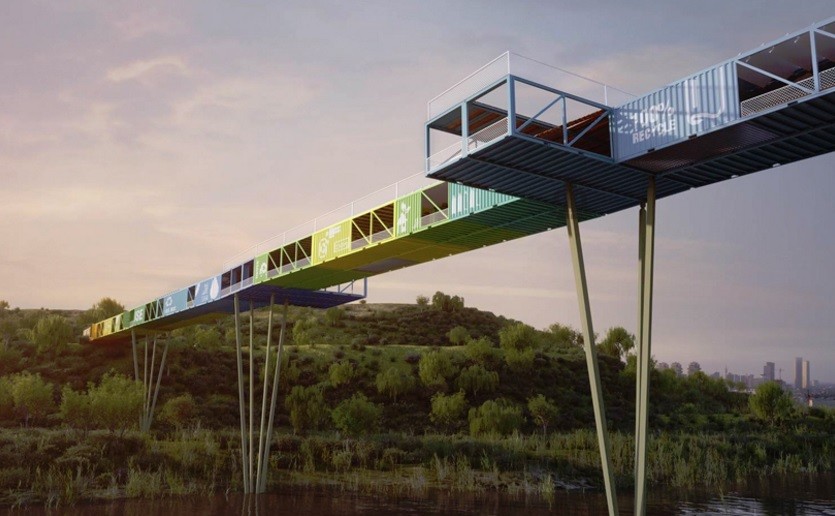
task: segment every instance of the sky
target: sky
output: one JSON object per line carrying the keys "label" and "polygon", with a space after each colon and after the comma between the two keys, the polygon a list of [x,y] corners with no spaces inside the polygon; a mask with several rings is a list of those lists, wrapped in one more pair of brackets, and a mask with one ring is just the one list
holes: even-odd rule
{"label": "sky", "polygon": [[[17,307],[86,308],[108,295],[131,307],[219,272],[226,261],[255,244],[423,169],[426,102],[507,49],[640,95],[835,14],[832,0],[638,1],[540,1],[175,2],[9,1],[0,4],[0,298]],[[704,370],[760,374],[765,361],[774,361],[784,380],[794,381],[794,356],[810,359],[812,379],[835,382],[835,202],[835,175],[831,154],[659,200],[652,353],[659,361],[699,362]],[[565,228],[369,279],[369,302],[409,302],[438,290],[463,296],[467,304],[543,328],[554,322],[580,327],[567,235]],[[595,329],[600,333],[617,324],[634,332],[637,321],[637,207],[581,225]]]}

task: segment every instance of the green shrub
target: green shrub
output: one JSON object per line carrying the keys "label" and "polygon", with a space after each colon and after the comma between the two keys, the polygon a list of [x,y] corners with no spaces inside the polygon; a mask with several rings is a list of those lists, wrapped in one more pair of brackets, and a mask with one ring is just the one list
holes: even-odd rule
{"label": "green shrub", "polygon": [[488,337],[484,336],[477,339],[470,339],[466,344],[464,351],[465,355],[472,361],[483,364],[488,364],[493,362],[496,358],[498,354],[498,351]]}
{"label": "green shrub", "polygon": [[374,433],[378,429],[381,415],[381,410],[377,405],[369,401],[363,394],[359,393],[340,403],[332,412],[332,419],[337,428],[348,435],[357,436],[367,433]]}
{"label": "green shrub", "polygon": [[413,391],[416,383],[411,371],[408,367],[393,365],[376,376],[376,386],[379,393],[388,395],[395,403],[398,397]]}
{"label": "green shrub", "polygon": [[524,418],[522,414],[522,410],[518,407],[505,400],[500,400],[495,401],[490,399],[477,408],[470,409],[468,416],[470,429],[470,433],[475,436],[482,435],[497,435],[506,436],[521,427],[524,422]]}
{"label": "green shrub", "polygon": [[467,402],[463,391],[459,391],[458,393],[450,395],[446,395],[439,393],[434,395],[431,399],[431,409],[430,418],[433,423],[447,430],[453,429],[459,426],[463,421],[463,417],[467,408]]}
{"label": "green shrub", "polygon": [[142,384],[127,377],[112,371],[103,376],[98,386],[91,385],[88,389],[88,395],[90,399],[90,404],[94,419],[99,426],[114,432],[118,430],[122,432],[137,425],[142,414],[144,398]]}
{"label": "green shrub", "polygon": [[55,405],[53,397],[53,386],[44,380],[40,374],[32,374],[28,372],[23,372],[12,376],[10,380],[11,393],[13,399],[15,412],[22,418],[27,427],[30,421],[41,421],[55,410]]}
{"label": "green shrub", "polygon": [[160,419],[180,429],[184,428],[192,424],[196,421],[198,408],[195,400],[188,392],[187,393],[174,397],[165,402],[160,411]]}
{"label": "green shrub", "polygon": [[355,365],[347,361],[335,363],[329,367],[328,375],[331,383],[335,388],[344,384],[348,384],[355,377]]}
{"label": "green shrub", "polygon": [[465,327],[461,326],[456,326],[447,333],[447,337],[452,345],[462,345],[466,343],[470,338],[469,331]]}
{"label": "green shrub", "polygon": [[302,433],[310,429],[318,429],[328,416],[328,408],[325,402],[321,385],[316,385],[309,387],[305,387],[297,385],[293,387],[285,400],[285,407],[290,411],[290,420],[296,433]]}
{"label": "green shrub", "polygon": [[540,394],[528,399],[527,407],[535,423],[542,428],[543,434],[547,434],[547,429],[550,424],[554,423],[559,415],[559,411],[557,407],[552,401],[547,399],[544,395]]}
{"label": "green shrub", "polygon": [[445,390],[447,386],[447,379],[456,373],[456,369],[448,353],[439,351],[432,352],[423,354],[418,365],[419,376],[423,384],[428,387],[439,390]]}
{"label": "green shrub", "polygon": [[790,393],[786,391],[776,382],[770,381],[762,384],[757,387],[755,392],[749,399],[749,405],[754,415],[758,418],[767,422],[772,426],[781,421],[791,416],[793,405],[793,401]]}
{"label": "green shrub", "polygon": [[462,390],[477,396],[480,392],[487,393],[495,391],[499,383],[499,376],[497,372],[486,370],[482,365],[473,365],[461,371],[456,381],[456,387],[460,390]]}

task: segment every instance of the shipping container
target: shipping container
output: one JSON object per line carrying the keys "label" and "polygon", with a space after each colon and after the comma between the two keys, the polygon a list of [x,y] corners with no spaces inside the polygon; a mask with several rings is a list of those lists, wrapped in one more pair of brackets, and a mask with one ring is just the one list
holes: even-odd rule
{"label": "shipping container", "polygon": [[740,117],[736,74],[733,62],[728,62],[694,75],[615,108],[614,122],[612,126],[616,160],[624,160],[706,132],[716,127],[730,123]]}
{"label": "shipping container", "polygon": [[513,196],[492,191],[451,183],[449,193],[449,217],[453,219],[464,217],[472,213],[491,208],[497,205],[518,199]]}
{"label": "shipping container", "polygon": [[163,306],[163,316],[173,315],[188,308],[188,289],[182,289],[166,296],[165,295]]}
{"label": "shipping container", "polygon": [[313,239],[312,243],[313,249],[312,264],[316,264],[333,259],[339,256],[349,253],[351,250],[351,220],[345,220],[341,222],[328,227],[313,234]]}

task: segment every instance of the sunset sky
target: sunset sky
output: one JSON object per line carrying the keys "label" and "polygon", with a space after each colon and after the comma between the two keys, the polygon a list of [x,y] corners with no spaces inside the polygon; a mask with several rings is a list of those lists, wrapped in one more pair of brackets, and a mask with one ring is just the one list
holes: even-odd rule
{"label": "sunset sky", "polygon": [[[504,1],[214,2],[3,1],[0,10],[0,298],[20,307],[86,308],[108,295],[130,307],[217,273],[227,260],[257,243],[384,186],[421,171],[427,101],[505,50],[554,64],[639,95],[835,14],[832,0],[638,1]],[[835,171],[832,154],[667,198],[659,202],[653,354],[661,361],[700,362],[704,370],[761,374],[764,361],[775,361],[785,380],[793,381],[795,355],[810,360],[812,379],[835,382]],[[543,327],[553,322],[580,326],[566,232],[562,229],[370,279],[369,302],[409,302],[438,290],[463,296],[467,304]],[[596,331],[619,324],[634,332],[637,316],[637,208],[581,225]]]}

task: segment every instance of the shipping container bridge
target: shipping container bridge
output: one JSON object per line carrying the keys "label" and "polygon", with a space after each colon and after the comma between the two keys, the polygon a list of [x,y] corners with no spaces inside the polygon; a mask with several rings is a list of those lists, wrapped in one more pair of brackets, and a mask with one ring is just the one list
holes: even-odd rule
{"label": "shipping container bridge", "polygon": [[[578,222],[637,207],[639,222],[639,321],[637,335],[635,511],[646,513],[646,447],[656,199],[835,151],[835,18],[830,18],[640,97],[509,52],[498,57],[428,103],[425,176],[421,188],[408,188],[413,179],[382,191],[385,198],[367,208],[358,202],[267,242],[223,272],[94,324],[84,332],[92,343],[132,342],[136,377],[147,386],[143,428],[149,428],[168,345],[154,376],[157,337],[170,330],[235,314],[242,453],[244,492],[263,492],[266,487],[266,467],[278,382],[265,377],[259,430],[255,431],[254,403],[250,403],[248,427],[244,401],[254,399],[252,361],[248,375],[243,371],[241,311],[270,306],[267,357],[269,364],[274,304],[285,305],[276,360],[284,340],[287,306],[333,307],[365,297],[370,276],[566,226],[571,248],[609,514],[618,512]],[[137,340],[145,338],[144,372],[140,375]],[[244,396],[245,378],[249,377],[249,397]],[[271,412],[265,433],[268,397]],[[148,344],[152,349],[149,375]],[[250,316],[250,354],[253,333]]]}

